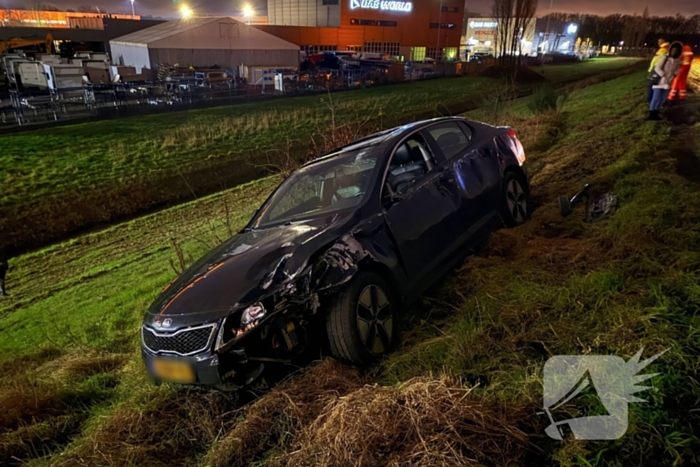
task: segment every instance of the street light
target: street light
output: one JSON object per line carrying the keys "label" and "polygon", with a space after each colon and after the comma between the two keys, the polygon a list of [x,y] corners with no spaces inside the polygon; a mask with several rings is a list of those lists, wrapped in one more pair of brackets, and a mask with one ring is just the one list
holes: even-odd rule
{"label": "street light", "polygon": [[243,7],[243,15],[247,20],[247,24],[250,24],[251,18],[251,17],[255,15],[255,12],[253,8],[250,4],[245,4]]}
{"label": "street light", "polygon": [[136,0],[131,0],[131,6],[132,12],[132,16],[135,16],[134,1]]}
{"label": "street light", "polygon": [[193,11],[186,5],[182,5],[180,9],[180,12],[182,19],[189,19],[193,16]]}
{"label": "street light", "polygon": [[438,20],[437,37],[437,44],[436,55],[435,59],[437,64],[437,58],[440,54],[440,38],[441,22],[442,12],[443,0],[440,0],[439,16]]}

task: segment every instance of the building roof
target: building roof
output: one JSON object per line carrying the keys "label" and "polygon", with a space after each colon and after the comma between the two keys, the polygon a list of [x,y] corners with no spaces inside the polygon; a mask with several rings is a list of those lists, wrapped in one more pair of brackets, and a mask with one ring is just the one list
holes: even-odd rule
{"label": "building roof", "polygon": [[114,39],[109,43],[114,44],[153,48],[198,49],[294,50],[299,50],[298,46],[273,35],[241,22],[231,17],[196,17],[198,18],[173,20]]}
{"label": "building roof", "polygon": [[51,28],[37,27],[0,27],[0,40],[6,40],[17,37],[26,38],[44,38],[48,32],[53,36],[54,40],[68,40],[76,42],[102,42],[106,43],[115,38],[129,34],[140,29],[144,29],[163,23],[162,21],[150,20],[140,20],[140,21],[104,18],[104,29]]}

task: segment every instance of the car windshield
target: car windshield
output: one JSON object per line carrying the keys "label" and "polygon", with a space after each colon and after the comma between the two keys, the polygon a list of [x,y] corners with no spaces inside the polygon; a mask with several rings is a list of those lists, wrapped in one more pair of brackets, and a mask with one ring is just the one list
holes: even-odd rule
{"label": "car windshield", "polygon": [[330,214],[362,205],[376,177],[377,157],[373,152],[374,146],[367,146],[359,149],[347,151],[298,170],[287,179],[263,207],[253,224],[254,228],[259,228],[302,220],[314,216]]}

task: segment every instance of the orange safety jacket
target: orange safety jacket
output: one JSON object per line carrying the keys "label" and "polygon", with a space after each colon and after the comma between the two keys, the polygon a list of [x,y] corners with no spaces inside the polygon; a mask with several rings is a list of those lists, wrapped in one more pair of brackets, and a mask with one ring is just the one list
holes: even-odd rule
{"label": "orange safety jacket", "polygon": [[685,45],[680,59],[681,64],[679,73],[674,80],[671,87],[668,99],[672,101],[677,100],[683,100],[687,99],[687,82],[694,57],[692,45]]}

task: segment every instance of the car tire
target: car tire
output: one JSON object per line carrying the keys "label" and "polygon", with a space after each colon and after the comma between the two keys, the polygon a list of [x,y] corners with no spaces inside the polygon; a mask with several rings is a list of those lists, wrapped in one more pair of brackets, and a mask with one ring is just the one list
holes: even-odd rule
{"label": "car tire", "polygon": [[529,192],[521,176],[513,172],[506,172],[504,179],[503,190],[501,204],[501,214],[504,224],[508,227],[514,227],[525,223],[529,217]]}
{"label": "car tire", "polygon": [[367,271],[360,271],[353,278],[339,293],[332,297],[326,321],[326,329],[330,351],[335,358],[345,362],[360,366],[371,364],[394,349],[399,339],[398,302],[392,289],[385,279],[375,273]]}

